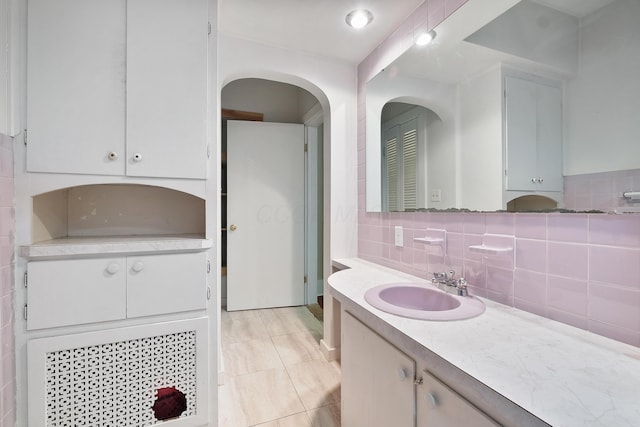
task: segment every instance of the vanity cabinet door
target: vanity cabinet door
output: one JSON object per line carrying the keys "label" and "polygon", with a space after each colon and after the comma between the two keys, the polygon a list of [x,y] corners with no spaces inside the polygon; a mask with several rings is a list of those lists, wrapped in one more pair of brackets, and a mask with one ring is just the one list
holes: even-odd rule
{"label": "vanity cabinet door", "polygon": [[418,427],[457,427],[465,425],[476,427],[497,427],[499,425],[483,412],[462,397],[427,371],[421,373],[424,382],[418,386],[417,401]]}
{"label": "vanity cabinet door", "polygon": [[560,86],[550,82],[535,81],[511,76],[505,76],[505,95],[506,183],[506,190],[525,191],[562,191],[562,92]]}
{"label": "vanity cabinet door", "polygon": [[102,258],[97,259],[39,261],[29,262],[27,269],[27,329],[31,330],[38,329],[124,319],[126,315],[126,258]]}
{"label": "vanity cabinet door", "polygon": [[202,309],[206,309],[206,253],[196,253],[138,256],[130,256],[127,260],[127,317],[131,318]]}
{"label": "vanity cabinet door", "polygon": [[342,425],[352,427],[415,427],[415,361],[410,358],[378,335],[350,314],[343,311],[341,323],[342,332],[341,359],[342,381],[341,385],[342,407]]}

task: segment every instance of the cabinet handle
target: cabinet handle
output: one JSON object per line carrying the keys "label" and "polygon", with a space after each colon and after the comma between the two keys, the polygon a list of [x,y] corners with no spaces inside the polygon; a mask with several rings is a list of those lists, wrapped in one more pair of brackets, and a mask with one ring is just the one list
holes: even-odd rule
{"label": "cabinet handle", "polygon": [[140,153],[135,153],[132,158],[134,162],[141,162],[143,159],[143,155]]}
{"label": "cabinet handle", "polygon": [[541,183],[543,183],[543,178],[538,178],[538,182]]}
{"label": "cabinet handle", "polygon": [[118,159],[118,153],[114,151],[108,153],[108,159],[112,161],[114,161]]}
{"label": "cabinet handle", "polygon": [[427,393],[425,397],[428,402],[432,408],[436,408],[437,407],[439,402],[438,401],[437,397],[434,392],[429,392],[431,393]]}
{"label": "cabinet handle", "polygon": [[230,231],[235,231],[237,230],[237,226],[234,224],[233,223],[230,227]]}
{"label": "cabinet handle", "polygon": [[107,267],[106,270],[108,274],[113,275],[117,273],[120,269],[120,267],[118,263],[112,262],[114,263],[110,263]]}
{"label": "cabinet handle", "polygon": [[533,178],[530,180],[534,183],[537,183],[538,182],[538,178]]}
{"label": "cabinet handle", "polygon": [[399,377],[400,381],[404,381],[407,377],[408,376],[406,370],[403,368],[398,368],[397,371],[398,379]]}
{"label": "cabinet handle", "polygon": [[144,269],[144,265],[143,262],[139,261],[136,261],[132,266],[132,270],[135,272],[140,272]]}

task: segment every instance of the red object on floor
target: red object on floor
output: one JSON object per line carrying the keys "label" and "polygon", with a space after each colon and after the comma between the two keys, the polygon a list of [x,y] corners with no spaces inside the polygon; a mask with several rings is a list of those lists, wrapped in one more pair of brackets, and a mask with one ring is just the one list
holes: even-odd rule
{"label": "red object on floor", "polygon": [[153,406],[154,416],[159,420],[163,420],[178,417],[186,410],[186,399],[185,395],[174,387],[163,388],[157,390],[157,398]]}

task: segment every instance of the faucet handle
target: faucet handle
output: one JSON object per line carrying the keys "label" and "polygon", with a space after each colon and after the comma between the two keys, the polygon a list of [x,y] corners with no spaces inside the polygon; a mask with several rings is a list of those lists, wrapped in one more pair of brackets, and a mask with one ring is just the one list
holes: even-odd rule
{"label": "faucet handle", "polygon": [[468,296],[467,282],[465,278],[461,278],[457,280],[457,284],[456,286],[457,290],[457,294],[460,296]]}

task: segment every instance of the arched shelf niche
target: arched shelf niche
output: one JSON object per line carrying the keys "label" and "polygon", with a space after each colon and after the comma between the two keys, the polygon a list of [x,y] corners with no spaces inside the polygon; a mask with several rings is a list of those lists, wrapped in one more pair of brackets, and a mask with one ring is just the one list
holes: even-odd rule
{"label": "arched shelf niche", "polygon": [[211,246],[211,241],[205,239],[205,200],[189,193],[158,186],[131,184],[90,184],[60,189],[35,195],[32,200],[31,245],[21,247],[21,255],[27,258],[51,256],[82,256],[90,254],[201,250]]}

